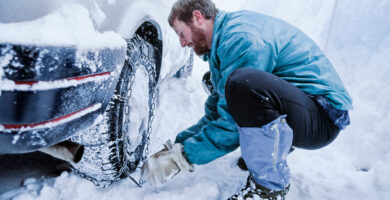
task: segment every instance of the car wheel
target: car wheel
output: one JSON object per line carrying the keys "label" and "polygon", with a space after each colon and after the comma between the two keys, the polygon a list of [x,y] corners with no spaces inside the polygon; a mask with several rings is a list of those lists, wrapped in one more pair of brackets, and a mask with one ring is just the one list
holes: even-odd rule
{"label": "car wheel", "polygon": [[80,132],[70,139],[85,146],[84,154],[80,162],[73,165],[74,170],[81,175],[86,178],[101,186],[106,186],[126,176],[130,173],[136,170],[137,166],[146,156],[148,150],[149,138],[151,131],[151,125],[153,117],[154,105],[156,93],[155,89],[157,80],[156,73],[156,65],[155,54],[158,50],[143,38],[136,33],[133,38],[127,41],[127,57],[118,81],[115,92],[100,121],[97,125],[86,131]]}

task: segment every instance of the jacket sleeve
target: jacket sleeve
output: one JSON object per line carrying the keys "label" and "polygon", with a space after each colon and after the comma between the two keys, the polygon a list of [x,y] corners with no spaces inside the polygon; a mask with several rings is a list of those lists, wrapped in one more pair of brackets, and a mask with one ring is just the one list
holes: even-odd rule
{"label": "jacket sleeve", "polygon": [[[212,118],[202,119],[203,125],[196,128],[192,129],[190,134],[186,133],[179,134],[179,141],[184,144],[184,151],[190,163],[197,164],[204,164],[214,160],[236,149],[239,145],[239,137],[235,123],[233,119],[229,113],[225,97],[225,83],[230,74],[236,69],[243,67],[260,68],[265,71],[272,70],[273,66],[268,66],[272,64],[271,49],[265,44],[256,42],[255,38],[248,37],[248,35],[238,34],[234,33],[229,35],[223,36],[224,39],[220,42],[217,52],[220,62],[220,74],[221,78],[217,81],[216,94],[218,97],[210,104],[216,107],[212,110],[216,112]],[[186,140],[181,139],[181,134],[186,134]]]}

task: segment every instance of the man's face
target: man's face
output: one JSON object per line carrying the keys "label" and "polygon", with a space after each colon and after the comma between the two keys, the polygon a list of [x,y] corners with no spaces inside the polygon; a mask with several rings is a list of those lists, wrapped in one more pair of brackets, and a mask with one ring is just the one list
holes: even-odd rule
{"label": "man's face", "polygon": [[180,38],[180,42],[182,47],[186,47],[187,46],[193,48],[193,49],[197,55],[202,55],[208,52],[209,52],[208,46],[207,45],[206,38],[201,29],[197,27],[192,23],[189,25],[177,19],[175,19],[173,23],[173,28],[179,37]]}

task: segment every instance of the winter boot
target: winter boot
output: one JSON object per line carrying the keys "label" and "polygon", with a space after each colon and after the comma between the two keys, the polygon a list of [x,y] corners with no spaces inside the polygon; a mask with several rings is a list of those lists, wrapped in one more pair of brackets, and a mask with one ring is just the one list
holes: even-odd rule
{"label": "winter boot", "polygon": [[288,193],[289,189],[289,185],[284,189],[280,191],[273,191],[258,184],[253,180],[251,175],[249,175],[247,181],[246,186],[239,192],[230,197],[228,200],[247,200],[245,199],[252,200],[284,200],[287,193]]}

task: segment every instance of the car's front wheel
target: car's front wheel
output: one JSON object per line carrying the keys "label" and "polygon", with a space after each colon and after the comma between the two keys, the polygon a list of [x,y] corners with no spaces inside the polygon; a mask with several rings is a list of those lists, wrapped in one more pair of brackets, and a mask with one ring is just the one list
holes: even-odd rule
{"label": "car's front wheel", "polygon": [[137,34],[128,41],[127,58],[124,66],[122,70],[113,96],[102,117],[101,121],[95,126],[86,131],[80,132],[71,138],[72,141],[82,144],[85,148],[85,152],[80,162],[73,165],[74,170],[86,178],[92,180],[96,185],[106,186],[134,171],[139,163],[144,159],[148,146],[153,116],[155,98],[156,76],[156,63],[155,56],[157,49],[143,38]]}

